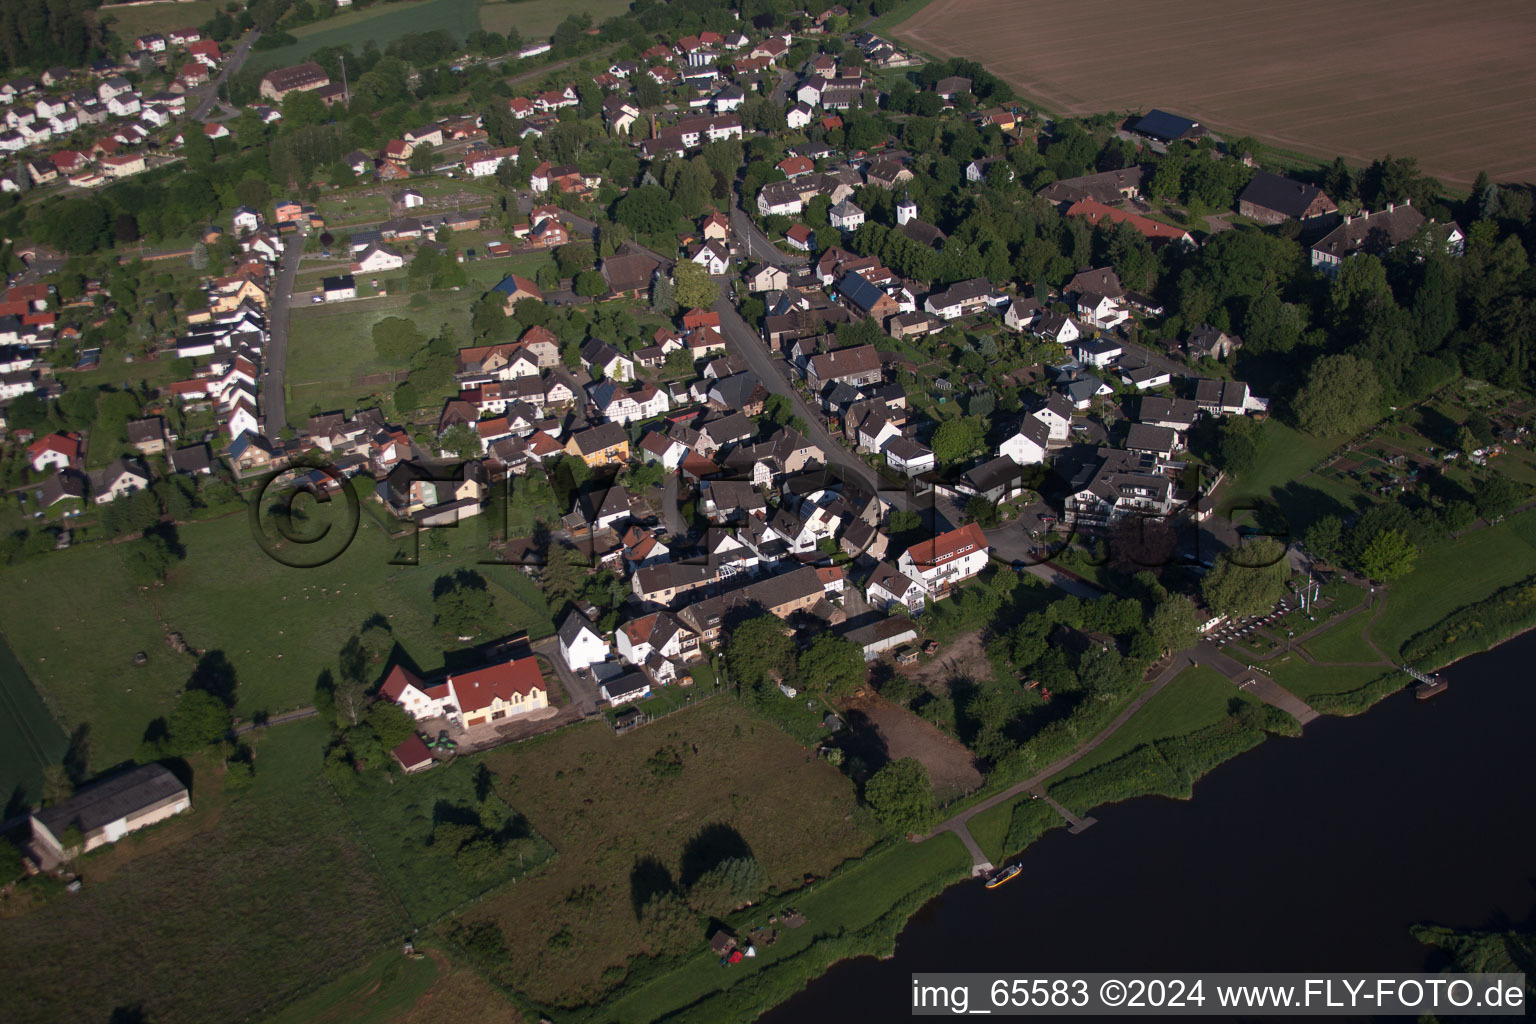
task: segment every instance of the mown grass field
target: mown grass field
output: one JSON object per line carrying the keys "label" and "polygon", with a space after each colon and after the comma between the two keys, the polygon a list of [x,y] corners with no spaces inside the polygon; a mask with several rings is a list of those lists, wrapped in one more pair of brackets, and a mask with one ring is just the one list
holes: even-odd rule
{"label": "mown grass field", "polygon": [[486,0],[479,8],[479,23],[484,29],[504,34],[514,27],[525,43],[547,39],[561,22],[572,15],[586,13],[592,15],[594,27],[611,18],[627,13],[630,5],[629,0],[519,0],[513,3],[506,0]]}
{"label": "mown grass field", "polygon": [[1228,715],[1233,702],[1258,703],[1255,699],[1237,688],[1219,672],[1204,666],[1193,666],[1183,671],[1134,715],[1126,724],[1101,745],[1048,782],[1053,785],[1066,779],[1085,774],[1095,768],[1127,753],[1143,744],[1188,733],[1220,721]]}
{"label": "mown grass field", "polygon": [[[600,1001],[620,982],[628,958],[647,950],[632,901],[650,889],[632,887],[632,871],[653,859],[674,882],[685,873],[690,845],[714,825],[734,830],[762,867],[765,879],[776,889],[798,888],[806,872],[821,876],[872,846],[879,834],[857,807],[852,784],[833,767],[808,755],[797,742],[730,699],[720,698],[618,737],[604,723],[592,723],[491,752],[483,761],[497,777],[497,790],[557,847],[557,857],[541,873],[491,894],[462,915],[464,920],[497,922],[511,952],[495,981],[548,1006],[580,1006]],[[645,762],[665,747],[682,759],[681,772],[659,777]],[[701,923],[698,946],[704,950],[707,936]],[[570,941],[549,942],[564,932]]]}
{"label": "mown grass field", "polygon": [[103,22],[113,20],[112,30],[127,48],[131,49],[134,39],[139,35],[156,32],[165,33],[175,29],[200,26],[211,19],[223,5],[217,0],[188,0],[184,2],[168,1],[141,6],[104,6],[98,10]]}
{"label": "mown grass field", "polygon": [[1303,477],[1324,457],[1347,438],[1317,438],[1299,431],[1272,417],[1263,424],[1263,438],[1254,470],[1222,489],[1218,514],[1230,515],[1235,508],[1260,502],[1277,504],[1286,515],[1292,537],[1298,537],[1312,520],[1326,512],[1352,509],[1360,497],[1358,490],[1320,477]]}
{"label": "mown grass field", "polygon": [[471,344],[470,307],[484,292],[511,273],[530,277],[552,259],[546,252],[493,260],[478,260],[465,265],[471,283],[457,291],[448,290],[425,292],[425,304],[405,290],[406,277],[398,271],[380,279],[387,296],[321,305],[295,304],[290,319],[290,344],[286,374],[289,425],[296,429],[305,425],[312,409],[353,411],[362,400],[391,393],[397,384],[378,380],[366,382],[377,375],[408,369],[408,365],[388,363],[379,358],[372,339],[373,325],[391,316],[412,320],[425,338],[435,337],[447,324],[463,346]]}
{"label": "mown grass field", "polygon": [[1412,573],[1390,585],[1386,609],[1372,628],[1372,637],[1385,653],[1395,654],[1410,637],[1435,623],[1448,614],[1536,571],[1536,509],[1509,517],[1503,522],[1465,535],[1460,539],[1440,544],[1421,554]]}
{"label": "mown grass field", "polygon": [[1306,642],[1305,648],[1316,660],[1324,662],[1367,662],[1380,659],[1364,638],[1363,631],[1370,618],[1370,612],[1361,612]]}
{"label": "mown grass field", "polygon": [[442,821],[456,821],[469,816],[495,831],[519,832],[517,811],[492,793],[483,809],[476,793],[475,770],[478,759],[460,758],[434,767],[423,773],[390,778],[377,774],[361,777],[356,792],[342,794],[342,802],[364,845],[376,858],[380,871],[417,926],[424,925],[468,901],[515,878],[538,869],[554,850],[544,838],[535,836],[525,859],[509,858],[504,870],[485,877],[473,877],[457,869],[451,859],[431,849],[433,826]]}
{"label": "mown grass field", "polygon": [[363,9],[339,13],[331,18],[285,30],[295,37],[296,42],[273,50],[253,51],[246,66],[258,69],[287,66],[302,61],[309,54],[323,47],[350,47],[356,52],[371,40],[382,50],[402,36],[440,30],[446,31],[460,41],[479,26],[479,0],[393,0]]}
{"label": "mown grass field", "polygon": [[[143,591],[128,580],[116,545],[82,545],[0,571],[0,589],[27,599],[11,601],[5,626],[7,641],[67,731],[82,723],[90,724],[94,766],[130,757],[150,720],[167,713],[197,663],[192,655],[175,655],[161,639],[167,629],[180,632],[190,647],[223,652],[237,675],[237,714],[248,717],[263,710],[273,713],[309,704],[320,672],[336,670],[338,651],[372,614],[384,614],[402,650],[427,673],[442,667],[444,651],[465,646],[439,635],[432,625],[432,589],[436,578],[461,566],[482,572],[495,596],[504,636],[524,632],[537,639],[554,631],[547,607],[531,582],[514,568],[474,565],[486,554],[477,522],[447,532],[450,550],[437,558],[424,548],[418,566],[389,565],[395,548],[365,508],[353,545],[331,564],[312,570],[288,568],[259,549],[244,513],[181,527],[180,538],[188,553],[162,586]],[[149,664],[138,668],[131,663],[136,652],[147,651]]]}
{"label": "mown grass field", "polygon": [[5,1019],[12,1024],[50,1024],[62,1020],[147,1019],[166,1024],[257,1019],[350,969],[403,935],[405,914],[371,869],[368,855],[345,828],[336,827],[343,810],[317,775],[328,727],[316,720],[275,728],[257,743],[257,775],[249,790],[229,795],[221,793],[220,771],[206,758],[194,758],[193,811],[82,859],[83,891],[0,925],[0,951],[9,966]]}
{"label": "mown grass field", "polygon": [[290,1005],[268,1020],[265,1024],[384,1024],[409,1011],[437,982],[443,969],[437,958],[445,956],[438,951],[419,960],[406,958],[399,947],[391,947],[361,969],[346,974]]}

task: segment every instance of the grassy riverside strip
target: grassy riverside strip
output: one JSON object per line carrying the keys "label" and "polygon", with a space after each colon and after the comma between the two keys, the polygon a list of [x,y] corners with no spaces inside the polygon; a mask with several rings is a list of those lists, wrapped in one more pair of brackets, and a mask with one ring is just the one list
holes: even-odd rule
{"label": "grassy riverside strip", "polygon": [[1408,641],[1403,648],[1403,656],[1410,662],[1423,667],[1442,667],[1469,655],[1479,653],[1514,636],[1536,627],[1536,575],[1532,575],[1516,584],[1502,589],[1474,604],[1463,607]]}
{"label": "grassy riverside strip", "polygon": [[1142,745],[1127,754],[1050,786],[1050,795],[1080,815],[1099,805],[1119,802],[1145,795],[1158,795],[1186,799],[1192,795],[1194,783],[1223,762],[1259,745],[1270,734],[1299,735],[1300,728],[1292,717],[1275,709],[1249,706],[1218,723],[1181,735]]}

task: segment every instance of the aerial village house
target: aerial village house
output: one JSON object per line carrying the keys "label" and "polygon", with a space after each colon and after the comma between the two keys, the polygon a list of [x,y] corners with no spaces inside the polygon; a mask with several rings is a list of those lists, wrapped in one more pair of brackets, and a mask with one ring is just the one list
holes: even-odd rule
{"label": "aerial village house", "polygon": [[443,716],[462,729],[532,713],[549,706],[547,688],[535,658],[525,657],[456,674],[450,673],[443,682],[430,686],[402,666],[396,665],[385,679],[379,693],[403,706],[418,721]]}
{"label": "aerial village house", "polygon": [[[1414,237],[1427,224],[1435,225],[1406,201],[1402,204],[1388,203],[1386,209],[1375,213],[1364,211],[1360,215],[1349,216],[1315,243],[1311,250],[1311,263],[1314,268],[1330,276],[1334,276],[1345,258],[1360,252],[1382,255]],[[1436,225],[1439,243],[1448,253],[1459,254],[1463,249],[1465,237],[1455,221],[1442,225]]]}
{"label": "aerial village house", "polygon": [[264,98],[279,104],[288,93],[299,91],[311,91],[324,88],[331,84],[328,75],[317,63],[306,62],[298,65],[269,72],[262,78],[258,93]]}
{"label": "aerial village house", "polygon": [[1240,196],[1238,208],[1240,214],[1266,224],[1277,224],[1287,220],[1296,220],[1306,224],[1320,223],[1338,214],[1338,205],[1320,189],[1315,186],[1263,171],[1258,171]]}
{"label": "aerial village house", "polygon": [[[192,804],[187,788],[167,769],[156,762],[137,766],[112,777],[83,787],[70,798],[37,811],[30,818],[33,840],[40,848],[58,859],[87,852],[120,839],[126,835],[189,810]],[[78,849],[66,850],[63,844],[66,833],[73,827],[81,833],[82,841]]]}
{"label": "aerial village house", "polygon": [[558,631],[558,645],[562,657],[572,671],[582,672],[588,670],[593,665],[607,660],[610,652],[608,643],[597,631],[590,619],[579,611],[572,609]]}
{"label": "aerial village house", "polygon": [[1097,451],[1099,460],[1085,484],[1065,498],[1063,519],[1066,525],[1091,530],[1106,529],[1128,513],[1165,518],[1174,510],[1176,502],[1175,480],[1168,474],[1180,468],[1164,462],[1153,453],[1101,448]]}
{"label": "aerial village house", "polygon": [[917,582],[935,599],[942,598],[954,587],[980,573],[987,566],[990,548],[978,524],[972,523],[913,545],[899,557],[897,567],[902,573]]}
{"label": "aerial village house", "polygon": [[621,465],[629,460],[629,440],[623,426],[616,423],[607,423],[571,434],[565,445],[565,453],[581,458],[588,466]]}

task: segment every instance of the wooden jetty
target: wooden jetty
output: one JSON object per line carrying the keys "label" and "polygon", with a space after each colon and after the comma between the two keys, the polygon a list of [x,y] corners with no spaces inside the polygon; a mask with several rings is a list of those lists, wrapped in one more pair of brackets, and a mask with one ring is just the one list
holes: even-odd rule
{"label": "wooden jetty", "polygon": [[1448,684],[1440,674],[1428,675],[1410,666],[1404,665],[1402,669],[1419,683],[1415,688],[1415,695],[1418,700],[1426,700],[1448,690]]}

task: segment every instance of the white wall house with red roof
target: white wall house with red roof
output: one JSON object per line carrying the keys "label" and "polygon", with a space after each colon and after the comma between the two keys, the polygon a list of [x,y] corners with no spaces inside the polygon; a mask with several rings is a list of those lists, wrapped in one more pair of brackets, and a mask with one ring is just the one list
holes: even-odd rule
{"label": "white wall house with red roof", "polygon": [[548,707],[548,691],[535,658],[527,657],[448,676],[444,682],[428,685],[403,666],[395,666],[386,678],[380,692],[403,707],[418,721],[443,716],[462,729],[533,712]]}
{"label": "white wall house with red roof", "polygon": [[989,546],[981,529],[975,522],[912,546],[899,557],[898,566],[900,572],[919,584],[935,599],[942,597],[956,585],[979,574],[989,562]]}

